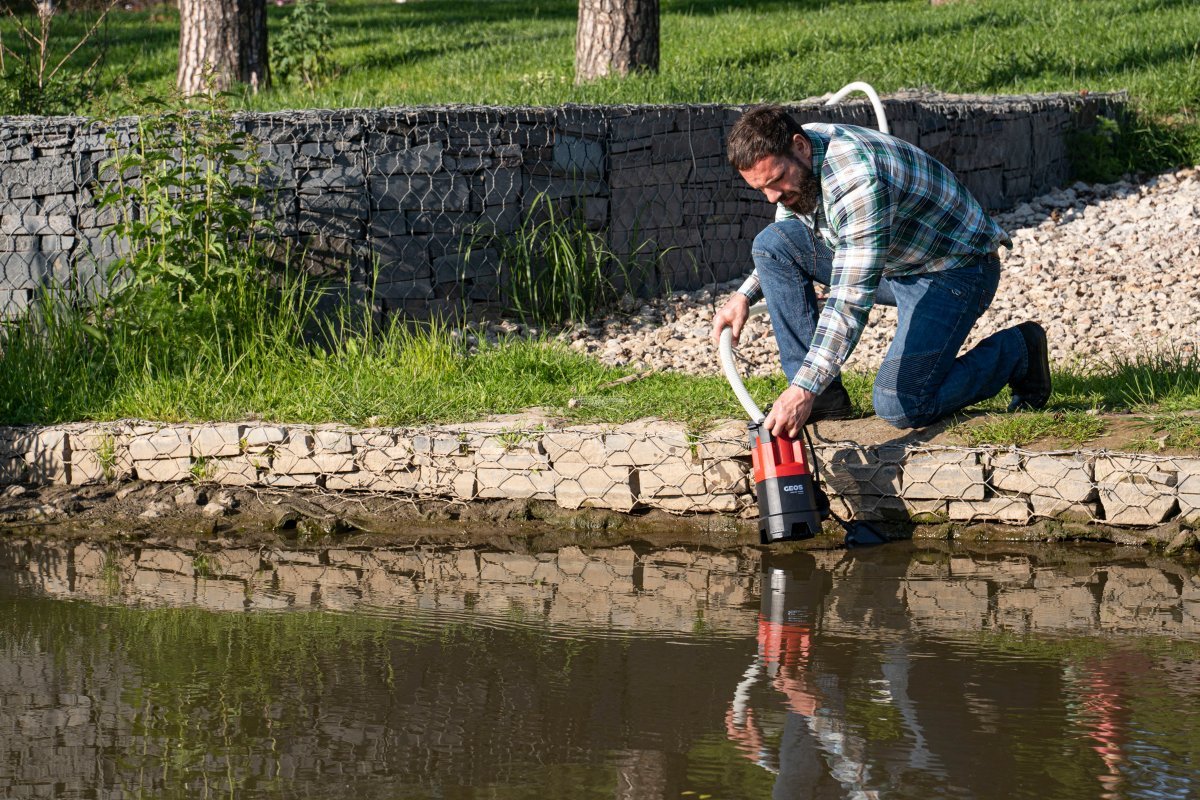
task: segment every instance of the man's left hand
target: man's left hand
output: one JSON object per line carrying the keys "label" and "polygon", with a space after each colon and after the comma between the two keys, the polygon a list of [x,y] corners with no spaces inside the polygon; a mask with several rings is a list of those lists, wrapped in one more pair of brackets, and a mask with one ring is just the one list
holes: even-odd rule
{"label": "man's left hand", "polygon": [[792,439],[797,439],[811,412],[816,395],[802,388],[790,385],[775,401],[765,421],[765,425],[774,437],[784,435]]}

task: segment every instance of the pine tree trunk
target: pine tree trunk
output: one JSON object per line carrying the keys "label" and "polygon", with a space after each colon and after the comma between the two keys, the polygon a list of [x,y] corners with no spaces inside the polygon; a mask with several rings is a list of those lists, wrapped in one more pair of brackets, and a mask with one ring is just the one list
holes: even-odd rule
{"label": "pine tree trunk", "polygon": [[184,95],[193,95],[206,91],[209,72],[214,90],[225,91],[237,82],[249,84],[254,91],[267,87],[269,78],[265,0],[179,0],[181,27],[177,86]]}
{"label": "pine tree trunk", "polygon": [[638,71],[657,72],[659,64],[659,0],[580,0],[576,44],[575,80],[577,84],[614,74],[624,76]]}

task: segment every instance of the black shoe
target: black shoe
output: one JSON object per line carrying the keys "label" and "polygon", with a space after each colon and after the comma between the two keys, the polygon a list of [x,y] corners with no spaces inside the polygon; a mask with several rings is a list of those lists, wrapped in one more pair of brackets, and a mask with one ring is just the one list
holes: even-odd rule
{"label": "black shoe", "polygon": [[1021,410],[1037,410],[1045,407],[1050,397],[1052,389],[1047,339],[1044,329],[1037,322],[1025,322],[1015,327],[1024,339],[1028,355],[1028,367],[1021,379],[1010,381],[1012,399],[1008,408],[1009,412]]}
{"label": "black shoe", "polygon": [[807,422],[815,422],[825,420],[843,420],[852,419],[857,416],[852,405],[848,394],[840,380],[835,380],[819,395],[815,399]]}

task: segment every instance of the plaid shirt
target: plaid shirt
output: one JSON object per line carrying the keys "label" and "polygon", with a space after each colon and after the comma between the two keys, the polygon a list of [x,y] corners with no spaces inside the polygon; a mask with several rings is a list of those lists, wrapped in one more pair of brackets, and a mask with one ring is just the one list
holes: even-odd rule
{"label": "plaid shirt", "polygon": [[[791,384],[819,394],[835,379],[863,333],[880,278],[938,272],[969,265],[979,256],[995,252],[1000,245],[1011,247],[1011,240],[945,166],[914,145],[873,130],[848,125],[810,124],[803,126],[812,146],[812,170],[821,183],[821,202],[813,215],[800,217],[819,233],[834,253],[830,288],[808,354]],[[738,290],[754,301],[762,291],[756,270]],[[780,205],[776,220],[799,217]]]}

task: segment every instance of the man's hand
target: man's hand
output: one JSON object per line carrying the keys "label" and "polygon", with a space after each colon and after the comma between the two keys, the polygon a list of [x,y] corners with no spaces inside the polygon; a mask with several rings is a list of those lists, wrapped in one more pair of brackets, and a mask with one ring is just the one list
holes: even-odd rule
{"label": "man's hand", "polygon": [[785,435],[792,439],[797,439],[811,412],[816,395],[802,388],[790,385],[774,402],[764,424],[773,436]]}
{"label": "man's hand", "polygon": [[748,317],[750,304],[749,297],[739,292],[735,292],[716,313],[713,319],[712,340],[714,346],[719,347],[721,332],[726,327],[730,327],[732,331],[732,339],[734,346],[739,342],[740,334]]}

